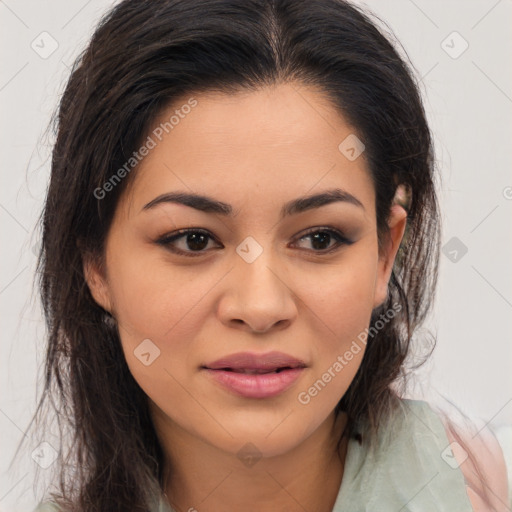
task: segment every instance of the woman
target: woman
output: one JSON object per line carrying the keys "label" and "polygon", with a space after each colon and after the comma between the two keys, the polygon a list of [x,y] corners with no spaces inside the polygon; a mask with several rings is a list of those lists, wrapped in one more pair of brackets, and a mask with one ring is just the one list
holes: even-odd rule
{"label": "woman", "polygon": [[342,0],[152,0],[124,0],[102,22],[74,68],[60,105],[51,177],[43,218],[40,285],[49,331],[44,401],[54,393],[61,421],[69,426],[73,438],[61,467],[60,489],[51,498],[61,510],[290,511],[501,510],[507,499],[503,458],[495,442],[477,444],[444,424],[426,403],[401,399],[398,391],[413,333],[422,324],[432,302],[437,273],[439,227],[432,142],[418,89],[409,68],[365,13]]}

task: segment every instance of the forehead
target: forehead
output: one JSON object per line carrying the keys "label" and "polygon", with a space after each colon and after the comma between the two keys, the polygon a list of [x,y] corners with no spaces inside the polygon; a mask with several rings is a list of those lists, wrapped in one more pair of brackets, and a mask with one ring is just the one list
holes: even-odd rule
{"label": "forehead", "polygon": [[155,144],[138,166],[131,187],[132,200],[137,210],[160,194],[175,190],[203,193],[237,206],[237,196],[240,202],[247,201],[257,192],[267,203],[287,196],[296,197],[334,187],[340,187],[355,195],[371,209],[374,201],[373,185],[368,171],[364,151],[357,159],[347,158],[343,142],[359,136],[320,90],[293,83],[262,87],[258,90],[227,94],[210,92],[185,96],[162,111],[151,127],[149,136]]}

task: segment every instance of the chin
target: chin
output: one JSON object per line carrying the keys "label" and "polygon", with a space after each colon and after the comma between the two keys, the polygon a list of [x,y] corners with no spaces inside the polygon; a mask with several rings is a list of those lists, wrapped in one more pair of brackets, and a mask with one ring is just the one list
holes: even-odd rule
{"label": "chin", "polygon": [[[300,426],[288,421],[292,418],[287,419],[283,422],[281,417],[281,424],[274,422],[272,428],[259,427],[256,421],[252,422],[252,428],[245,427],[240,429],[228,428],[228,430],[233,437],[226,434],[222,439],[214,440],[210,438],[210,443],[215,445],[219,448],[240,458],[248,453],[250,457],[253,451],[255,456],[269,458],[283,455],[292,450],[303,442],[308,437],[309,433],[301,430]],[[312,425],[310,430],[314,430],[314,425]]]}

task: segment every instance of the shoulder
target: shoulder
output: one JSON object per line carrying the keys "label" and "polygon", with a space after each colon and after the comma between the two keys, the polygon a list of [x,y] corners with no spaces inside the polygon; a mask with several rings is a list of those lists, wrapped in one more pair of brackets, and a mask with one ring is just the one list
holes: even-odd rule
{"label": "shoulder", "polygon": [[497,439],[487,427],[477,431],[473,431],[466,427],[457,426],[446,418],[442,417],[443,423],[454,457],[464,476],[466,483],[468,495],[475,512],[489,511],[489,507],[497,512],[510,510],[507,470],[503,452]]}
{"label": "shoulder", "polygon": [[443,458],[443,452],[449,444],[443,425],[439,418],[426,402],[414,400],[401,399],[396,402],[397,408],[391,411],[381,422],[376,436],[372,437],[367,422],[363,422],[356,425],[357,438],[352,435],[346,457],[344,474],[338,502],[338,510],[358,512],[362,510],[378,510],[382,512],[411,511],[420,512],[468,512],[473,511],[462,472],[458,469],[454,470]]}

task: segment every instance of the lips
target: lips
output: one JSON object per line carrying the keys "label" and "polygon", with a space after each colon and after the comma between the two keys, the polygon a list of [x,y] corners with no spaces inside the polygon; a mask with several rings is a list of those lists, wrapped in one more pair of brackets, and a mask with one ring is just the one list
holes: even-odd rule
{"label": "lips", "polygon": [[306,369],[304,361],[284,353],[275,351],[264,354],[250,353],[236,353],[201,366],[201,369],[207,377],[227,391],[245,399],[269,399],[282,394],[296,383]]}
{"label": "lips", "polygon": [[213,370],[220,370],[237,373],[250,374],[260,374],[279,373],[286,370],[301,368],[305,368],[306,364],[301,360],[287,354],[280,352],[271,352],[264,354],[246,353],[236,353],[208,364],[202,366],[202,368]]}

